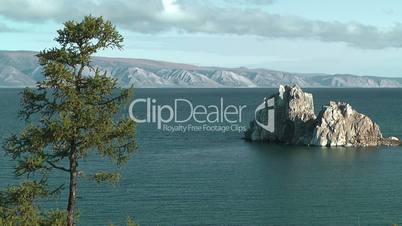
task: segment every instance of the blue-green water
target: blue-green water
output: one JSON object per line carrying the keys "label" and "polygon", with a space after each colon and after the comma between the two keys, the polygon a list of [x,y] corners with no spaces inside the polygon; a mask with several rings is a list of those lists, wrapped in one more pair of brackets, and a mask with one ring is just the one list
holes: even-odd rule
{"label": "blue-green water", "polygon": [[[123,225],[129,215],[142,225],[218,225],[224,224],[237,225],[359,225],[388,225],[402,222],[402,147],[382,147],[358,150],[353,149],[301,147],[244,142],[241,138],[242,134],[234,132],[221,133],[217,132],[203,132],[169,133],[157,130],[155,124],[142,124],[138,126],[137,136],[139,151],[123,168],[123,177],[121,183],[115,186],[100,186],[85,180],[80,181],[78,203],[81,215],[80,225],[105,225],[112,223]],[[380,126],[384,134],[402,137],[402,89],[306,89],[314,94],[316,111],[331,99],[349,102],[358,110],[373,118]],[[186,98],[197,104],[218,104],[221,96],[227,104],[248,105],[242,118],[244,126],[253,116],[253,111],[265,96],[275,92],[275,89],[136,89],[136,98],[145,97],[157,98],[159,104],[171,104],[174,98]],[[16,118],[19,107],[18,89],[0,89],[0,137],[6,137],[9,133],[18,131],[24,124]],[[17,181],[12,174],[13,163],[1,154],[0,161],[0,187]],[[104,160],[94,157],[90,157],[80,164],[85,171],[91,172],[97,169],[109,169],[110,165]],[[61,173],[53,179],[58,183],[67,182]],[[60,198],[55,205],[65,207],[65,198]],[[141,107],[136,109],[137,115],[144,115],[145,108]]]}

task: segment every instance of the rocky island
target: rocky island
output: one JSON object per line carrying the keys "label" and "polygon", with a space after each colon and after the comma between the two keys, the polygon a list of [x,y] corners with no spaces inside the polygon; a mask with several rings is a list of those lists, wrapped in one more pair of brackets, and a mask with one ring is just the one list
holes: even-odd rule
{"label": "rocky island", "polygon": [[278,93],[274,94],[267,98],[265,98],[261,108],[257,108],[254,121],[250,122],[250,127],[245,134],[245,139],[252,141],[261,141],[290,144],[334,147],[338,146],[343,147],[357,147],[368,146],[391,145],[401,145],[401,139],[394,137],[384,138],[378,125],[367,116],[356,111],[351,105],[341,102],[335,102],[331,101],[328,105],[323,106],[317,117],[314,112],[314,108],[313,95],[305,92],[297,85],[291,86],[284,86],[280,85]]}

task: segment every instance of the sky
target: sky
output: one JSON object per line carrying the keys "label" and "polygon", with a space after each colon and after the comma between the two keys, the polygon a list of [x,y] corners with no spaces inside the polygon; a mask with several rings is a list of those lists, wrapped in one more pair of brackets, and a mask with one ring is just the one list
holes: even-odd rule
{"label": "sky", "polygon": [[123,51],[109,50],[97,53],[101,56],[153,59],[206,66],[265,68],[270,69],[306,73],[347,73],[351,74],[396,77],[402,77],[402,1],[396,0],[369,1],[365,0],[340,0],[334,1],[312,0],[81,0],[77,1],[63,0],[0,0],[0,50],[30,50],[37,51],[58,45],[53,40],[56,36],[56,30],[62,28],[62,23],[68,20],[80,20],[86,15],[102,16],[114,23],[125,38]]}

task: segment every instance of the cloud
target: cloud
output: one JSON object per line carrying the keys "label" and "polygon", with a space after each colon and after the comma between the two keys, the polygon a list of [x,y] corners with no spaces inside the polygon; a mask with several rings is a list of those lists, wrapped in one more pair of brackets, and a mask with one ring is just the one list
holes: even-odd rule
{"label": "cloud", "polygon": [[5,24],[4,23],[0,23],[0,33],[7,32],[15,32],[18,30],[9,27]]}
{"label": "cloud", "polygon": [[[356,22],[343,23],[335,21],[325,21],[311,20],[294,16],[273,14],[265,9],[242,7],[240,2],[246,2],[242,0],[225,0],[238,3],[228,4],[224,7],[211,1],[204,2],[195,0],[191,1],[157,0],[83,0],[72,3],[68,0],[53,1],[49,0],[2,0],[0,7],[0,15],[6,18],[18,21],[41,22],[49,20],[60,22],[70,19],[78,19],[87,14],[101,15],[111,20],[120,27],[136,32],[147,33],[156,33],[174,30],[179,32],[217,34],[222,35],[249,35],[267,38],[308,39],[318,40],[326,42],[342,42],[359,48],[378,49],[390,47],[402,48],[402,24],[396,24],[386,29],[382,29],[377,27]],[[252,0],[254,4],[271,4],[272,0]]]}
{"label": "cloud", "polygon": [[230,3],[239,4],[256,5],[268,5],[273,4],[274,0],[224,0],[225,2]]}

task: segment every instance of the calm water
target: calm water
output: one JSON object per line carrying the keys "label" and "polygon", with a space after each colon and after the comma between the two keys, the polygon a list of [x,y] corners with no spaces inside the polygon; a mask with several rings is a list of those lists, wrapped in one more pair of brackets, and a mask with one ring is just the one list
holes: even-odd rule
{"label": "calm water", "polygon": [[[210,132],[169,133],[157,130],[154,124],[140,124],[137,136],[139,151],[122,170],[123,178],[120,184],[115,186],[100,186],[82,179],[79,189],[79,207],[81,214],[80,225],[106,225],[111,222],[121,226],[130,215],[143,225],[217,225],[221,224],[242,225],[356,225],[388,225],[402,222],[402,147],[384,147],[359,150],[339,148],[313,148],[253,143],[248,143],[241,140],[242,133],[230,132],[226,133]],[[367,114],[379,124],[384,134],[402,137],[402,89],[306,89],[314,94],[317,113],[321,105],[331,100],[348,101],[359,111]],[[248,105],[243,116],[243,125],[247,125],[253,114],[255,108],[265,96],[276,91],[273,89],[136,89],[136,98],[145,97],[157,98],[159,104],[171,104],[174,98],[186,98],[197,104],[218,104],[221,96],[227,104]],[[0,137],[5,137],[11,132],[17,132],[23,125],[16,116],[19,106],[18,89],[0,89]],[[12,174],[13,163],[0,156],[0,187],[17,181]],[[87,172],[111,168],[107,161],[94,157],[90,157],[81,164]],[[58,183],[66,182],[61,174],[55,176],[54,180]],[[138,115],[145,115],[145,108],[139,107],[136,111]],[[66,201],[62,198],[54,205],[64,207]]]}

